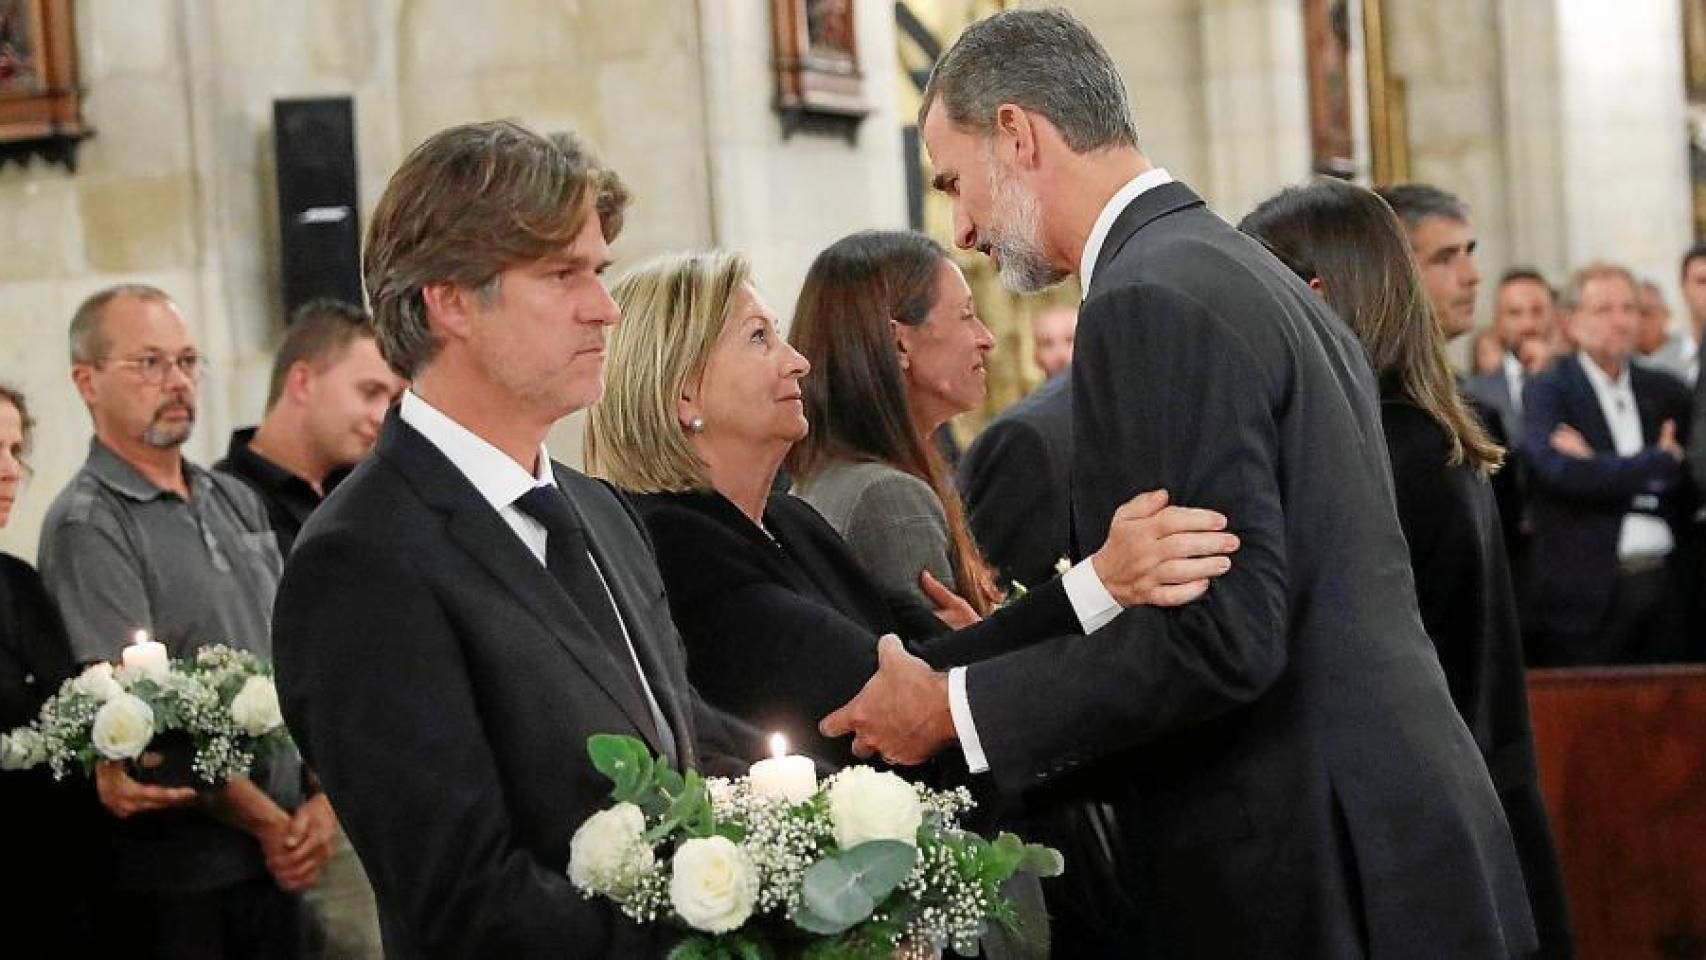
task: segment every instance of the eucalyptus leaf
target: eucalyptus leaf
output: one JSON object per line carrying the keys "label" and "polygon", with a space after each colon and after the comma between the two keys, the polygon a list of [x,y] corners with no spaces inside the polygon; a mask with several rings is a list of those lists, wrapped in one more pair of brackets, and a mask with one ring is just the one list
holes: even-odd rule
{"label": "eucalyptus leaf", "polygon": [[[803,901],[795,910],[792,917],[793,923],[802,930],[824,936],[835,936],[850,928],[857,923],[857,919],[844,922],[822,916],[813,910]],[[866,910],[874,909],[874,903]]]}
{"label": "eucalyptus leaf", "polygon": [[910,845],[896,841],[871,841],[823,859],[805,871],[801,888],[801,909],[796,912],[795,924],[812,932],[829,935],[842,932],[869,917],[880,900],[888,895],[908,874],[916,861],[917,851]]}
{"label": "eucalyptus leaf", "polygon": [[1002,832],[993,843],[984,844],[979,851],[980,874],[985,879],[999,883],[1009,878],[1018,870],[1025,859],[1026,852],[1024,842],[1011,833]]}
{"label": "eucalyptus leaf", "polygon": [[1037,844],[1025,844],[1025,857],[1019,869],[1042,878],[1060,877],[1066,869],[1063,855],[1057,849]]}

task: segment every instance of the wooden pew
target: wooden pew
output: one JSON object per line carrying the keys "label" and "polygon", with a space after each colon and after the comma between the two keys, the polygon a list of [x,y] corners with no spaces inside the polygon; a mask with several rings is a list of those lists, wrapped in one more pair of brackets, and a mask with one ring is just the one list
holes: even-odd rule
{"label": "wooden pew", "polygon": [[1706,958],[1706,668],[1695,666],[1531,670],[1529,691],[1540,773],[1563,868],[1579,956],[1585,960],[1638,960],[1642,958]]}

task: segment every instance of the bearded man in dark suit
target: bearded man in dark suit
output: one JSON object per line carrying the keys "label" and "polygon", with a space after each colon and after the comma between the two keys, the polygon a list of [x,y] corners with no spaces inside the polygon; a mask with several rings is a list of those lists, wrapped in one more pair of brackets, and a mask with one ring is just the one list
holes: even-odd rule
{"label": "bearded man in dark suit", "polygon": [[542,442],[555,421],[601,396],[605,329],[619,318],[601,280],[626,202],[621,182],[571,137],[546,138],[508,122],[449,128],[418,147],[395,173],[372,218],[362,264],[381,351],[396,372],[414,383],[385,423],[374,451],[313,516],[291,554],[275,609],[278,686],[289,726],[318,772],[374,885],[388,957],[657,956],[668,946],[603,903],[583,899],[565,876],[571,835],[587,816],[608,803],[609,784],[590,766],[584,747],[591,733],[631,733],[680,765],[696,759],[683,655],[648,543],[632,511],[613,490],[551,460]]}
{"label": "bearded man in dark suit", "polygon": [[855,700],[823,721],[827,733],[855,732],[854,750],[914,763],[956,738],[971,763],[1009,791],[1069,783],[1111,799],[1135,852],[1128,882],[1146,929],[1131,951],[1166,957],[1500,957],[1526,954],[1536,942],[1519,864],[1485,765],[1456,711],[1420,616],[1395,508],[1372,368],[1354,334],[1275,258],[1208,211],[1200,198],[1142,157],[1122,83],[1105,50],[1064,11],[1014,10],[972,25],[937,65],[924,97],[920,125],[939,187],[954,200],[956,243],[994,256],[1011,288],[1039,289],[1077,272],[1085,290],[1073,367],[1072,525],[1080,537],[1105,526],[1120,503],[1137,491],[1164,487],[1179,502],[1223,512],[1243,544],[1230,569],[1190,605],[1113,611],[1091,635],[1055,639],[973,664],[926,664],[885,641],[877,673]]}

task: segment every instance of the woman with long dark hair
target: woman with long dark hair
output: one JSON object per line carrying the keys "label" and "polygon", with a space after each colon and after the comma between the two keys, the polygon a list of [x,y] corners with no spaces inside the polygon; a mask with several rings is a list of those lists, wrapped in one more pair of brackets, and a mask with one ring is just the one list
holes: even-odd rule
{"label": "woman with long dark hair", "polygon": [[1398,514],[1409,548],[1422,621],[1437,650],[1454,703],[1480,747],[1516,842],[1540,939],[1540,957],[1573,955],[1561,875],[1538,781],[1514,593],[1489,475],[1500,467],[1504,452],[1491,441],[1457,390],[1441,330],[1426,299],[1402,226],[1387,204],[1371,191],[1338,181],[1326,180],[1286,190],[1262,203],[1240,225],[1325,299],[1364,343],[1380,384],[1382,421],[1392,467]]}
{"label": "woman with long dark hair", "polygon": [[990,570],[975,543],[945,462],[932,441],[935,432],[952,417],[978,406],[985,396],[985,360],[994,340],[978,317],[964,276],[939,244],[923,234],[900,231],[865,231],[845,237],[824,250],[811,265],[796,306],[789,339],[819,373],[804,383],[806,415],[814,431],[793,448],[786,464],[798,495],[819,510],[847,540],[888,597],[921,605],[932,603],[919,584],[925,570],[964,599],[978,615],[987,615],[1000,597]]}

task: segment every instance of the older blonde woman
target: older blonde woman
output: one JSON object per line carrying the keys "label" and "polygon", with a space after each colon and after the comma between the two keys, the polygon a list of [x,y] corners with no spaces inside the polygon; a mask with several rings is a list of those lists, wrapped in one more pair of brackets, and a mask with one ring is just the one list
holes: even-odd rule
{"label": "older blonde woman", "polygon": [[[849,762],[848,745],[824,739],[817,731],[818,720],[855,694],[875,669],[878,636],[892,632],[913,645],[946,644],[985,655],[1081,629],[1060,583],[1047,584],[982,622],[952,634],[934,616],[895,611],[834,529],[805,502],[773,490],[778,469],[789,449],[809,432],[800,396],[810,365],[779,333],[775,316],[755,290],[747,262],[728,252],[670,256],[642,265],[617,283],[612,292],[625,318],[610,336],[606,393],[588,421],[588,456],[591,469],[636,494],[639,511],[654,541],[673,616],[688,648],[690,680],[710,705],[750,726],[752,756],[765,752],[756,732],[782,731],[797,749],[829,764]],[[1169,529],[1190,531],[1162,538],[1153,500],[1133,501],[1092,563],[1113,596],[1123,604],[1184,602],[1230,565],[1225,556],[1191,557],[1202,545],[1190,532],[1221,530],[1225,519],[1211,512],[1167,507]],[[1236,548],[1236,537],[1218,533],[1211,539],[1216,555]]]}

